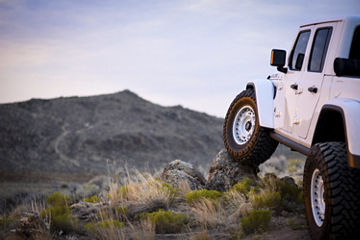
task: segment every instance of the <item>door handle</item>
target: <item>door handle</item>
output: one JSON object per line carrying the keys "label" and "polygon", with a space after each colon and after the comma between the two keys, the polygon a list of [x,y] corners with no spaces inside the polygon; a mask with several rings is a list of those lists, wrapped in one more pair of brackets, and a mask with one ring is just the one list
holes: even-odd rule
{"label": "door handle", "polygon": [[298,84],[295,83],[295,84],[290,85],[291,88],[295,90],[298,90]]}
{"label": "door handle", "polygon": [[313,93],[317,93],[318,90],[317,87],[310,87],[309,86],[308,91]]}

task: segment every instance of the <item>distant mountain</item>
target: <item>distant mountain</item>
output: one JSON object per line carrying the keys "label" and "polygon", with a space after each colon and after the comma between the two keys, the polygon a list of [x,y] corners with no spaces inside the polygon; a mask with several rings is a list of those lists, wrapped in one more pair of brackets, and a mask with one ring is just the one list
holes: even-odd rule
{"label": "distant mountain", "polygon": [[121,167],[125,165],[143,170],[159,169],[167,163],[175,159],[179,159],[199,165],[207,166],[222,147],[222,127],[223,119],[218,118],[184,108],[180,106],[168,107],[159,106],[143,99],[130,91],[127,90],[113,94],[85,97],[70,97],[47,100],[35,99],[24,102],[0,105],[0,172],[46,172],[79,174],[102,174],[107,172],[109,168]]}

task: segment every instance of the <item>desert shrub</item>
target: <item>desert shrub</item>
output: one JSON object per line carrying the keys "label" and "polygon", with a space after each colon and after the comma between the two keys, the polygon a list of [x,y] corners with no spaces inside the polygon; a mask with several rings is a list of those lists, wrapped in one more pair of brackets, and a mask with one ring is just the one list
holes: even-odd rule
{"label": "desert shrub", "polygon": [[63,206],[67,205],[70,201],[70,198],[66,195],[59,192],[54,192],[46,198],[46,201],[49,205],[54,206]]}
{"label": "desert shrub", "polygon": [[76,219],[72,217],[70,213],[70,209],[67,204],[70,200],[68,196],[58,192],[55,192],[46,198],[46,202],[51,206],[41,211],[40,216],[45,219],[49,220],[50,224],[50,229],[53,231],[58,231],[63,230],[61,231],[68,232],[74,230],[74,224],[76,223]]}
{"label": "desert shrub", "polygon": [[75,222],[75,219],[71,216],[69,207],[65,205],[66,206],[51,206],[47,208],[42,210],[40,216],[45,219],[48,219],[50,222],[50,229],[53,231],[64,230],[62,231],[68,232],[72,230]]}
{"label": "desert shrub", "polygon": [[[264,187],[262,192],[259,195],[253,194],[252,203],[259,207],[279,208],[284,209],[290,211],[296,210],[296,206],[302,205],[303,199],[302,191],[297,185],[289,183],[276,177],[276,174],[265,174],[265,177],[263,179]],[[261,197],[266,199],[260,199]]]}
{"label": "desert shrub", "polygon": [[237,192],[245,194],[245,195],[248,194],[253,184],[253,182],[250,178],[246,177],[241,181],[232,186],[233,187],[229,190],[237,191]]}
{"label": "desert shrub", "polygon": [[243,231],[247,234],[257,232],[262,232],[266,230],[267,230],[269,224],[271,219],[271,213],[269,210],[261,209],[255,209],[251,211],[250,211],[247,216],[242,218],[241,221],[241,225],[243,229]]}
{"label": "desert shrub", "polygon": [[100,198],[96,195],[92,195],[94,196],[88,197],[83,199],[84,202],[94,203],[98,203],[100,202]]}
{"label": "desert shrub", "polygon": [[64,205],[66,206],[50,206],[47,208],[42,210],[41,215],[41,217],[46,218],[44,217],[50,216],[51,218],[55,218],[53,217],[56,216],[70,214],[70,210],[68,206]]}
{"label": "desert shrub", "polygon": [[160,188],[163,191],[168,193],[169,195],[169,199],[172,200],[177,196],[178,196],[179,192],[179,189],[175,188],[171,185],[167,183],[163,183],[165,182],[161,183]]}
{"label": "desert shrub", "polygon": [[160,210],[155,212],[142,214],[140,215],[140,219],[148,218],[155,226],[155,232],[158,233],[176,233],[180,232],[184,225],[188,223],[188,221],[187,217],[183,214],[170,211],[169,211]]}
{"label": "desert shrub", "polygon": [[291,201],[295,201],[296,203],[301,204],[303,201],[303,197],[302,190],[296,186],[290,184],[285,182],[280,182],[279,191],[283,200]]}
{"label": "desert shrub", "polygon": [[186,200],[189,204],[193,204],[193,203],[203,199],[216,200],[217,200],[222,197],[222,193],[218,191],[214,190],[211,190],[203,189],[201,190],[197,190],[191,191],[185,194],[185,198]]}
{"label": "desert shrub", "polygon": [[281,206],[281,196],[279,192],[262,191],[259,193],[255,193],[251,195],[250,200],[251,203],[253,207],[257,209],[262,208],[276,209],[277,208],[280,206]]}
{"label": "desert shrub", "polygon": [[70,214],[65,214],[61,215],[56,215],[52,217],[50,227],[51,230],[56,230],[60,231],[61,230],[65,232],[70,232],[74,230],[74,226],[76,221]]}

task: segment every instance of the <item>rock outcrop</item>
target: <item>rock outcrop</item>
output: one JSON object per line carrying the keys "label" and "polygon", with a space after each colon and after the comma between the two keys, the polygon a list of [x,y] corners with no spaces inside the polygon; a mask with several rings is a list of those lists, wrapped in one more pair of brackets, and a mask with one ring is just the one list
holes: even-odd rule
{"label": "rock outcrop", "polygon": [[197,169],[191,164],[180,160],[176,160],[171,162],[164,168],[164,169],[161,175],[161,179],[165,182],[170,184],[174,186],[175,187],[179,187],[179,184],[184,181],[187,182],[192,190],[199,189],[201,189],[205,187],[206,181],[205,179],[198,169]]}
{"label": "rock outcrop", "polygon": [[247,177],[254,180],[257,180],[257,173],[258,169],[251,166],[241,164],[233,160],[226,150],[221,150],[216,156],[212,163],[209,171],[208,180],[205,179],[198,169],[197,169],[191,164],[180,160],[176,160],[166,165],[161,175],[161,179],[175,187],[179,187],[179,183],[183,181],[187,182],[192,190],[206,188],[206,189],[222,191],[223,192],[229,189],[233,185]]}
{"label": "rock outcrop", "polygon": [[213,161],[209,171],[208,182],[207,180],[206,187],[208,189],[222,191],[222,192],[228,190],[232,186],[246,177],[256,180],[257,176],[256,174],[258,170],[251,166],[243,165],[238,162],[234,161],[225,149],[219,152]]}
{"label": "rock outcrop", "polygon": [[71,214],[76,217],[76,218],[86,222],[89,222],[95,220],[103,207],[107,205],[106,204],[98,203],[81,202],[74,204],[70,207],[71,209]]}

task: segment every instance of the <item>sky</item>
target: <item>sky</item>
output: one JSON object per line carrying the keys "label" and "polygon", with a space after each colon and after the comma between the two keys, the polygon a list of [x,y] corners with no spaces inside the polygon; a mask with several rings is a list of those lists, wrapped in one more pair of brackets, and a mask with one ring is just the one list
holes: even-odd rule
{"label": "sky", "polygon": [[128,89],[146,99],[164,106],[179,105],[223,118],[231,101],[244,87],[246,81],[253,79],[264,79],[277,70],[269,65],[270,50],[274,48],[290,50],[300,25],[316,21],[339,18],[350,15],[360,15],[360,0],[354,0],[227,0],[56,0],[0,0],[0,103],[5,103],[28,100],[32,98],[53,98],[63,96],[85,96],[112,93]]}

